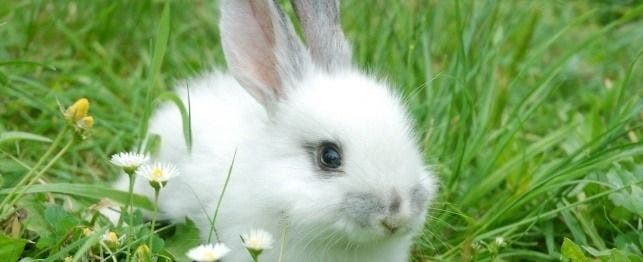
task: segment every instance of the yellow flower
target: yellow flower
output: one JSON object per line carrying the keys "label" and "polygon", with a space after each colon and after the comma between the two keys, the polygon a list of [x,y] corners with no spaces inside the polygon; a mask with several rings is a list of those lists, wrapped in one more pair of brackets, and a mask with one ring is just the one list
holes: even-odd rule
{"label": "yellow flower", "polygon": [[75,131],[79,133],[82,138],[86,138],[88,131],[93,127],[94,123],[94,118],[88,115],[89,108],[90,104],[86,98],[81,98],[76,101],[63,112],[64,117],[70,125],[74,127]]}
{"label": "yellow flower", "polygon": [[109,248],[115,248],[119,246],[120,244],[120,242],[118,236],[115,232],[109,231],[108,231],[101,237],[101,241],[106,244]]}
{"label": "yellow flower", "polygon": [[94,232],[93,230],[87,227],[83,228],[82,231],[83,235],[87,236],[91,236]]}
{"label": "yellow flower", "polygon": [[140,262],[149,262],[152,260],[151,251],[148,245],[143,244],[138,247],[135,252],[135,261]]}
{"label": "yellow flower", "polygon": [[92,116],[86,116],[77,122],[77,126],[82,129],[88,129],[92,127],[94,123],[94,120]]}
{"label": "yellow flower", "polygon": [[75,123],[81,120],[85,117],[86,117],[89,109],[89,102],[86,98],[82,98],[78,100],[75,103],[68,107],[64,113],[65,118],[74,123]]}

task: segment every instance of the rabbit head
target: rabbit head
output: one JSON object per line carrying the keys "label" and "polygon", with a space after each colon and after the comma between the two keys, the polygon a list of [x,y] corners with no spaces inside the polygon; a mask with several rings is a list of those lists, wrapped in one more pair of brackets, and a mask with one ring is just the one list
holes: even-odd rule
{"label": "rabbit head", "polygon": [[266,131],[269,135],[262,142],[261,171],[268,181],[263,193],[293,229],[312,238],[330,238],[334,241],[346,240],[351,243],[365,243],[408,236],[422,225],[426,214],[427,204],[436,191],[434,179],[423,163],[423,158],[413,135],[411,122],[400,99],[386,84],[362,73],[351,62],[351,49],[341,30],[337,2],[333,0],[294,0],[293,5],[308,44],[308,48],[301,42],[287,17],[274,0],[227,0],[222,2],[220,27],[225,57],[232,73],[238,81],[267,111]]}

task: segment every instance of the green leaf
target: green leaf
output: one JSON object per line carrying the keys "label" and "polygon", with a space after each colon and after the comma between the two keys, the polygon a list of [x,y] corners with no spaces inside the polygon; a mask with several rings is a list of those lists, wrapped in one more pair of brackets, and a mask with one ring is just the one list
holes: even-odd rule
{"label": "green leaf", "polygon": [[626,233],[620,234],[614,238],[614,246],[621,251],[625,251],[632,252],[636,254],[641,255],[640,245],[643,243],[643,234],[635,230]]}
{"label": "green leaf", "polygon": [[[73,249],[79,248],[78,251],[86,250],[93,244],[98,243],[99,237],[103,235],[108,229],[104,229],[96,232],[92,236],[86,237],[79,239],[67,245],[55,254],[49,255],[46,259],[42,260],[46,262],[55,261],[61,261],[63,257],[69,254]],[[74,256],[77,257],[78,253]],[[78,261],[77,259],[72,261]]]}
{"label": "green leaf", "polygon": [[165,241],[157,235],[155,234],[151,235],[150,248],[153,254],[159,253],[163,248],[165,245]]}
{"label": "green leaf", "polygon": [[176,224],[176,230],[175,234],[171,237],[167,239],[166,244],[166,251],[177,261],[189,261],[185,254],[192,248],[200,244],[199,230],[191,219],[186,219],[185,224]]}
{"label": "green leaf", "polygon": [[4,261],[17,261],[24,249],[25,245],[28,241],[21,239],[17,239],[11,238],[1,233],[0,234],[0,257]]}
{"label": "green leaf", "polygon": [[52,230],[56,233],[66,234],[70,230],[80,223],[74,216],[69,214],[64,210],[62,206],[53,204],[47,206],[44,213],[44,217],[47,222],[50,226]]}
{"label": "green leaf", "polygon": [[608,260],[612,262],[628,262],[630,261],[623,253],[616,249],[612,249]]}
{"label": "green leaf", "polygon": [[[129,203],[129,193],[103,186],[97,185],[79,184],[59,183],[57,184],[46,184],[32,185],[25,190],[25,194],[34,193],[59,193],[79,196],[99,200],[103,198],[108,198],[124,205]],[[150,200],[143,196],[134,194],[133,201],[134,199],[134,206],[147,209],[152,210],[154,205]],[[0,194],[7,194],[11,192],[12,188],[9,188],[0,190]]]}
{"label": "green leaf", "polygon": [[9,132],[4,132],[0,134],[0,144],[17,140],[27,140],[41,142],[51,143],[53,141],[52,140],[46,137],[30,133],[19,131],[7,131]]}
{"label": "green leaf", "polygon": [[69,232],[74,229],[75,226],[79,224],[79,220],[65,211],[62,206],[51,204],[46,207],[44,213],[44,217],[48,230],[44,232],[39,232],[41,236],[37,243],[37,248],[45,248],[54,246],[56,243],[60,243],[67,237]]}
{"label": "green leaf", "polygon": [[643,181],[643,175],[634,173],[619,167],[616,167],[609,171],[607,175],[607,182],[615,188],[626,187],[624,186],[630,185],[630,190],[622,190],[609,195],[609,199],[616,205],[624,208],[631,212],[640,216],[643,216],[643,191],[636,183]]}
{"label": "green leaf", "polygon": [[26,210],[27,214],[26,219],[22,222],[26,229],[35,232],[45,232],[49,229],[46,221],[44,217],[44,206],[42,203],[34,201],[26,201],[20,205],[20,206]]}
{"label": "green leaf", "polygon": [[581,262],[590,261],[584,254],[581,248],[577,245],[571,240],[565,237],[561,248],[561,253],[563,257],[569,259],[573,262]]}
{"label": "green leaf", "polygon": [[123,211],[122,214],[121,212],[123,221],[131,221],[132,223],[132,225],[138,225],[143,223],[143,215],[140,209],[136,209],[131,215],[129,212]]}

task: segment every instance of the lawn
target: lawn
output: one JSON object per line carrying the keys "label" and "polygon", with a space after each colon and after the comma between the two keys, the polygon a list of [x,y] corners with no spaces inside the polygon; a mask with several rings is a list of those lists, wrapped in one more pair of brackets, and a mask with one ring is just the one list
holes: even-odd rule
{"label": "lawn", "polygon": [[[414,261],[560,260],[643,261],[643,101],[643,64],[643,5],[638,1],[523,1],[342,0],[342,20],[346,34],[353,44],[355,60],[364,70],[388,79],[403,94],[414,119],[426,160],[440,179],[440,192],[413,250]],[[151,110],[161,102],[173,99],[169,92],[175,82],[224,65],[217,25],[218,15],[214,1],[165,1],[157,0],[71,1],[3,0],[0,9],[0,256],[10,260],[17,257],[84,260],[111,257],[110,250],[147,252],[129,237],[110,249],[98,236],[108,230],[106,220],[97,215],[100,196],[110,196],[127,204],[127,195],[109,191],[109,183],[119,177],[120,170],[108,162],[112,154],[140,146]],[[194,228],[189,224],[163,226],[163,231],[149,242],[153,255],[183,259],[186,248],[194,244]],[[68,126],[61,111],[80,98],[88,98],[93,125],[81,138]],[[150,232],[140,220],[140,234],[149,240]],[[150,203],[136,200],[139,207]]]}

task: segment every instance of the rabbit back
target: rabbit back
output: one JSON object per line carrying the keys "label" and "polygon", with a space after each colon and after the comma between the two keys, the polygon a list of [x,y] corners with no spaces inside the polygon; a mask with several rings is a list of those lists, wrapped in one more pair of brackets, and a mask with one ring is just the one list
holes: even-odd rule
{"label": "rabbit back", "polygon": [[[200,228],[209,228],[208,216],[212,214],[234,156],[237,151],[244,151],[244,156],[253,154],[246,149],[252,149],[250,145],[262,135],[267,117],[265,111],[238,83],[233,77],[227,74],[215,71],[177,85],[176,92],[190,113],[190,122],[192,137],[192,147],[190,151],[184,137],[182,116],[177,106],[171,103],[166,103],[157,108],[150,120],[148,135],[158,135],[160,142],[153,155],[154,161],[174,163],[182,173],[170,181],[161,191],[159,201],[161,218],[180,222],[189,217],[194,220]],[[153,190],[144,179],[138,178],[135,185],[135,192],[153,198]],[[123,190],[127,190],[127,177],[123,176],[117,183],[115,187]],[[240,173],[241,165],[238,160],[235,166],[235,176]],[[239,183],[241,178],[235,178]]]}

